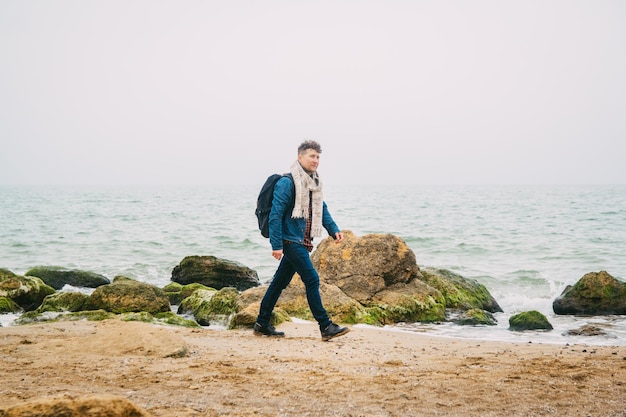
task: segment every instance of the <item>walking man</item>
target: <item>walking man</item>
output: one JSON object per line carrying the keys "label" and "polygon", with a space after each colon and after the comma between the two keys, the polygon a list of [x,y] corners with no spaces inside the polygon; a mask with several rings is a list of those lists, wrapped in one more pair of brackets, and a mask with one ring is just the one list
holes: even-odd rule
{"label": "walking man", "polygon": [[285,333],[276,330],[270,323],[272,312],[282,292],[288,285],[296,271],[300,276],[305,286],[309,307],[320,328],[322,339],[326,341],[349,332],[349,328],[339,326],[331,321],[322,303],[319,288],[320,284],[319,276],[312,263],[309,254],[313,248],[313,237],[321,237],[323,227],[338,244],[343,241],[343,235],[331,216],[323,199],[322,190],[322,183],[317,172],[321,151],[320,145],[316,141],[306,140],[298,148],[297,159],[290,168],[291,177],[283,176],[275,185],[269,221],[270,242],[272,249],[272,256],[281,262],[262,300],[258,317],[254,327],[254,334],[278,337],[283,337]]}

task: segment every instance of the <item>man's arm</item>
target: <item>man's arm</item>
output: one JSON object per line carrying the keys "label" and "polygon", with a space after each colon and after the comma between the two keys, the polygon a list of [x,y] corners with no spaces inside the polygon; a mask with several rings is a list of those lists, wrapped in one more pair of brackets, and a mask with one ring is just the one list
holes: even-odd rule
{"label": "man's arm", "polygon": [[[278,259],[282,256],[283,243],[282,232],[282,223],[285,212],[288,208],[293,198],[293,187],[292,182],[288,177],[283,177],[276,183],[273,196],[272,207],[269,218],[270,243],[272,247],[273,252],[272,256]],[[277,257],[279,255],[273,253],[279,251],[281,256]]]}

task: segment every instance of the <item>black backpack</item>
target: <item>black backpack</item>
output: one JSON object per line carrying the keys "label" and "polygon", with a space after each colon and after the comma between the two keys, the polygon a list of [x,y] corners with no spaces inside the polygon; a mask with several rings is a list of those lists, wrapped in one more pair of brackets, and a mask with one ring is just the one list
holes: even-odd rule
{"label": "black backpack", "polygon": [[293,179],[291,173],[285,174],[273,174],[269,176],[263,185],[257,199],[257,203],[255,212],[258,222],[259,229],[264,237],[269,238],[269,216],[271,211],[273,198],[274,188],[278,180],[285,176],[290,178],[293,184]]}

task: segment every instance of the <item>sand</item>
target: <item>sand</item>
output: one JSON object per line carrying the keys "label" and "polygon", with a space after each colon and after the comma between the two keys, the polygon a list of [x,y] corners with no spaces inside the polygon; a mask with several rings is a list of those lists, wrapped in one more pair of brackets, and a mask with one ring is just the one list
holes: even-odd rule
{"label": "sand", "polygon": [[491,342],[431,337],[426,334],[399,332],[358,326],[345,336],[326,342],[321,341],[316,325],[308,322],[289,322],[278,327],[288,335],[280,339],[254,336],[250,330],[189,329],[115,320],[100,322],[64,322],[0,328],[0,412],[29,401],[52,398],[79,399],[95,395],[125,398],[152,416],[527,416],[626,416],[626,347]]}

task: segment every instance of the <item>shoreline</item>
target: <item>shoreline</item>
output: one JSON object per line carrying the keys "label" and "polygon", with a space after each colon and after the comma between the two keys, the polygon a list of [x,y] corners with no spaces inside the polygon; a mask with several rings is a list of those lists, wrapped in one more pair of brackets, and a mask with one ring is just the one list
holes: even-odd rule
{"label": "shoreline", "polygon": [[62,322],[0,328],[0,372],[4,376],[0,394],[5,408],[36,399],[58,396],[78,398],[96,394],[122,396],[154,416],[358,416],[427,416],[444,415],[497,416],[560,415],[583,416],[624,416],[622,400],[626,394],[626,346],[561,345],[469,340],[374,328],[357,325],[346,335],[328,342],[322,342],[315,323],[301,321],[284,323],[276,327],[287,333],[285,339],[254,336],[251,330],[231,330],[191,329],[114,320],[99,322]]}

